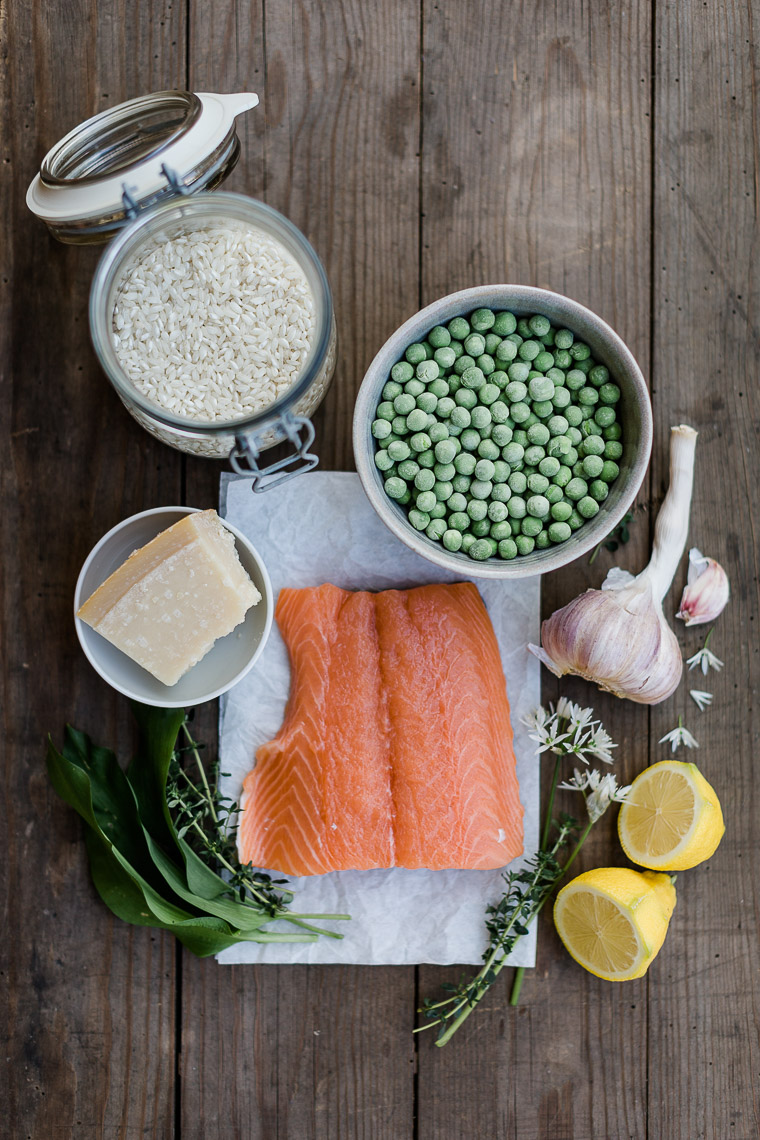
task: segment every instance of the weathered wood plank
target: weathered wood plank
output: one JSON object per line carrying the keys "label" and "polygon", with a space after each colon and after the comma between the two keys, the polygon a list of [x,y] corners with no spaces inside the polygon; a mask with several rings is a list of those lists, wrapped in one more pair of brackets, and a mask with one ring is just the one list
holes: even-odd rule
{"label": "weathered wood plank", "polygon": [[[649,974],[649,1043],[650,1135],[717,1138],[758,1135],[758,930],[757,883],[752,864],[757,845],[756,759],[760,740],[760,600],[758,596],[758,486],[760,482],[758,378],[760,271],[758,267],[758,35],[760,5],[658,6],[655,105],[654,404],[661,437],[672,423],[688,422],[699,430],[690,541],[726,565],[733,587],[732,603],[716,623],[710,646],[726,664],[721,674],[691,672],[674,698],[652,711],[652,761],[670,755],[655,741],[676,724],[679,713],[700,743],[699,753],[678,752],[677,758],[696,762],[721,799],[728,831],[717,853],[707,864],[678,876],[679,901],[665,948]],[[710,625],[680,629],[680,639],[687,657],[701,645]],[[690,687],[714,692],[712,710],[700,714],[688,695]],[[653,471],[653,486],[660,494],[667,481],[666,452],[660,448]],[[685,576],[684,568],[667,600],[666,613],[674,613]]]}
{"label": "weathered wood plank", "polygon": [[[499,5],[484,1],[456,7],[424,3],[422,243],[423,302],[454,289],[491,281],[514,281],[551,288],[586,303],[621,333],[647,372],[649,336],[649,157],[650,29],[648,5]],[[482,1008],[440,1053],[429,1034],[420,1040],[418,1117],[420,1140],[459,1137],[568,1138],[642,1136],[646,1133],[646,1010],[643,984],[611,988],[582,973],[561,948],[547,915],[539,930],[538,969],[526,976],[520,1009],[508,1008],[509,977],[495,987]],[[603,695],[584,682],[555,682],[544,675],[544,700],[555,699],[559,691],[595,709],[621,747],[618,768],[624,778],[647,764],[647,712]],[[542,592],[545,616],[590,585],[599,585],[611,560],[604,551],[590,569],[585,560],[545,579]],[[623,862],[610,819],[605,819],[577,865]],[[642,566],[647,548],[647,524],[637,524],[625,553],[626,565]],[[457,979],[459,970],[421,969],[421,995],[434,994],[442,978]]]}
{"label": "weathered wood plank", "polygon": [[166,9],[165,32],[157,30],[162,8],[138,4],[126,17],[124,4],[38,5],[20,2],[0,5],[3,121],[0,213],[3,311],[0,360],[4,388],[2,490],[4,822],[7,891],[4,914],[2,1011],[3,1075],[3,1133],[17,1137],[165,1137],[173,1135],[174,1011],[174,942],[112,920],[90,885],[79,823],[49,787],[43,764],[44,734],[50,730],[58,742],[67,719],[105,742],[131,740],[126,703],[97,678],[77,647],[70,604],[79,567],[92,544],[119,519],[148,505],[178,498],[180,464],[130,420],[98,368],[89,345],[86,300],[97,255],[93,251],[59,246],[25,209],[25,190],[47,148],[77,121],[136,92],[180,83],[184,59],[183,7]]}
{"label": "weathered wood plank", "polygon": [[[224,87],[258,90],[262,106],[247,116],[250,134],[230,187],[266,200],[301,227],[325,263],[334,298],[339,340],[339,360],[334,383],[315,419],[322,468],[352,469],[351,420],[355,394],[369,361],[391,331],[418,307],[418,172],[418,13],[400,0],[369,6],[360,3],[267,5],[265,22],[259,8],[230,1],[216,6],[214,24],[209,27],[202,4],[191,5],[191,85],[202,89],[224,78]],[[414,970],[393,968],[297,967],[222,967],[183,957],[182,1087],[182,1137],[329,1140],[337,1136],[394,1140],[413,1135]],[[195,505],[214,505],[218,489],[219,466],[188,461],[187,500]]]}

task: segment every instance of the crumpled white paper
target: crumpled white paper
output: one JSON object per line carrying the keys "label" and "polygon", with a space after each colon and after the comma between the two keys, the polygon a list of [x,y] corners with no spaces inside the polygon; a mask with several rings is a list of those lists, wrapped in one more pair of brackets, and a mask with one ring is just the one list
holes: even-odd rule
{"label": "crumpled white paper", "polygon": [[[340,872],[289,880],[296,893],[295,911],[349,913],[352,920],[332,926],[344,935],[342,940],[323,938],[314,943],[267,944],[243,943],[218,954],[220,963],[479,964],[486,945],[484,907],[502,894],[501,871],[443,871],[396,869]],[[316,586],[327,580],[342,588],[379,590],[463,579],[420,558],[392,535],[374,512],[355,473],[313,472],[265,493],[253,495],[249,479],[228,474],[221,475],[220,513],[250,538],[268,568],[276,597],[282,587]],[[540,703],[539,664],[525,647],[539,638],[539,577],[509,581],[475,580],[489,612],[499,644],[508,687],[521,798],[524,809],[525,852],[534,852],[538,842],[539,762],[520,717]],[[252,671],[221,701],[220,750],[224,793],[237,800],[257,747],[274,736],[281,725],[289,689],[289,667],[286,649],[275,624],[265,649]],[[528,966],[535,965],[535,933],[534,929],[518,942],[510,964]]]}

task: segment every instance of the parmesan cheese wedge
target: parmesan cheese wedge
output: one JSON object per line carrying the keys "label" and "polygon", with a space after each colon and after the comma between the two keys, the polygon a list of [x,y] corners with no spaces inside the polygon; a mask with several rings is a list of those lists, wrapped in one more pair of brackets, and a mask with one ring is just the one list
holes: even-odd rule
{"label": "parmesan cheese wedge", "polygon": [[217,641],[242,623],[249,608],[261,601],[261,595],[239,560],[233,535],[222,523],[216,511],[208,510],[188,515],[136,551],[80,607],[77,616],[167,686],[172,686],[194,665],[201,660]]}

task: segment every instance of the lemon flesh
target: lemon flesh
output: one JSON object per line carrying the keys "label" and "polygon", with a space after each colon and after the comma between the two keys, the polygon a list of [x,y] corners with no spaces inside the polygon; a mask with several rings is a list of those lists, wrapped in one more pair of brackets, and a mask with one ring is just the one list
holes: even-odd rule
{"label": "lemon flesh", "polygon": [[711,857],[717,848],[725,830],[721,809],[716,793],[694,764],[675,761],[662,761],[645,770],[636,778],[618,816],[618,833],[623,850],[631,861],[651,869],[666,871],[684,870],[693,867]]}
{"label": "lemon flesh", "polygon": [[626,981],[643,976],[662,945],[675,903],[675,890],[668,876],[622,868],[599,868],[580,875],[560,891],[555,904],[554,919],[560,938],[575,961],[597,977],[612,981]]}

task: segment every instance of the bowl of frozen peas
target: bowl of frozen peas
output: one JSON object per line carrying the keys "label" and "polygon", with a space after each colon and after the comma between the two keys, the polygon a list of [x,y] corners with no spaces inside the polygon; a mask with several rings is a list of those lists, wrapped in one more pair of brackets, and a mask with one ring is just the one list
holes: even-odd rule
{"label": "bowl of frozen peas", "polygon": [[508,284],[468,288],[439,299],[410,318],[386,341],[366,371],[354,409],[353,440],[357,470],[372,505],[388,528],[409,547],[443,569],[473,577],[502,578],[529,576],[555,570],[594,549],[616,526],[632,505],[646,472],[652,445],[652,411],[646,384],[634,357],[619,336],[593,312],[569,298],[547,290]]}

